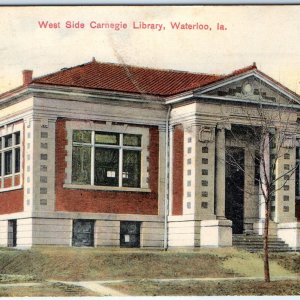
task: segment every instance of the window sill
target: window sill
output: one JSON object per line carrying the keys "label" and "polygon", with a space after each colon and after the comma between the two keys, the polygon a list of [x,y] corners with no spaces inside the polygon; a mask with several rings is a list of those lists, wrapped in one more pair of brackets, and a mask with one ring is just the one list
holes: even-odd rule
{"label": "window sill", "polygon": [[150,189],[146,188],[142,188],[124,187],[120,187],[102,186],[82,185],[74,184],[64,184],[63,187],[67,189],[79,189],[90,190],[109,191],[130,192],[137,192],[150,193],[151,191]]}
{"label": "window sill", "polygon": [[12,178],[14,176],[20,176],[20,172],[16,173],[14,173],[8,174],[3,176],[4,179],[8,178]]}
{"label": "window sill", "polygon": [[0,188],[0,193],[5,192],[6,192],[22,189],[23,187],[22,185],[18,185],[18,186],[9,187],[5,188]]}

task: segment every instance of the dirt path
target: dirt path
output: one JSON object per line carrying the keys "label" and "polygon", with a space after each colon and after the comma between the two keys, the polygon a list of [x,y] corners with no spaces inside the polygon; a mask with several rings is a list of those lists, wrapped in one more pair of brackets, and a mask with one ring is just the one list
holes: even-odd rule
{"label": "dirt path", "polygon": [[[116,290],[106,286],[108,284],[131,282],[135,280],[129,280],[123,279],[125,280],[112,280],[90,281],[86,281],[72,282],[66,281],[60,282],[69,285],[76,285],[90,290],[100,294],[102,296],[131,296],[126,294],[125,294]],[[253,280],[262,281],[265,279],[262,277],[230,277],[226,278],[182,278],[160,279],[144,279],[148,281],[161,282],[174,282],[195,281],[207,282],[234,281],[238,280],[246,281]],[[300,276],[275,276],[271,278],[272,281],[285,280],[300,280]]]}
{"label": "dirt path", "polygon": [[90,281],[70,282],[66,282],[64,281],[60,282],[63,283],[67,285],[76,285],[90,290],[94,292],[98,293],[102,296],[129,296],[127,295],[116,290],[115,290],[103,285],[105,283],[113,283],[124,282],[127,280],[115,280],[113,281]]}
{"label": "dirt path", "polygon": [[18,287],[17,286],[23,287],[38,286],[43,284],[41,283],[35,283],[31,282],[27,282],[25,283],[0,283],[0,287],[16,287],[14,286]]}
{"label": "dirt path", "polygon": [[[258,277],[260,276],[256,277],[236,277],[208,278],[180,278],[160,279],[147,279],[147,281],[166,282],[174,282],[178,281],[182,282],[187,281],[233,281],[239,280],[239,281],[243,280],[247,281],[248,280],[255,280],[259,281],[264,280],[264,277]],[[300,276],[294,275],[296,276],[277,276],[271,277],[272,282],[273,281],[284,280],[295,280],[300,279]]]}

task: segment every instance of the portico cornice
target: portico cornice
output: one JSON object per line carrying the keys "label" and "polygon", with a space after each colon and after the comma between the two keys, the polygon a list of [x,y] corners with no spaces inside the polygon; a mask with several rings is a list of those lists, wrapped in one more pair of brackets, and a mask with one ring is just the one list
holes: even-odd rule
{"label": "portico cornice", "polygon": [[300,111],[300,105],[298,104],[286,104],[263,101],[258,102],[257,100],[247,99],[242,99],[230,97],[213,96],[209,95],[195,95],[194,99],[199,101],[199,99],[208,100],[218,100],[218,101],[235,103],[244,104],[251,104],[255,106],[259,106],[261,105],[265,107],[288,108],[295,109]]}
{"label": "portico cornice", "polygon": [[181,124],[186,124],[189,126],[195,126],[208,125],[215,126],[220,118],[218,116],[192,112],[184,114],[182,114],[179,116],[172,116],[170,120],[170,124],[172,125]]}
{"label": "portico cornice", "polygon": [[228,79],[225,79],[219,82],[214,83],[209,85],[209,86],[198,89],[198,91],[194,91],[194,96],[199,96],[218,88],[228,84],[236,82],[238,80],[243,80],[248,78],[249,77],[253,76],[263,82],[267,84],[277,91],[279,93],[293,100],[299,104],[300,106],[300,99],[296,94],[289,90],[282,87],[281,83],[277,83],[266,75],[265,75],[261,72],[256,70],[252,70],[244,74],[235,76]]}

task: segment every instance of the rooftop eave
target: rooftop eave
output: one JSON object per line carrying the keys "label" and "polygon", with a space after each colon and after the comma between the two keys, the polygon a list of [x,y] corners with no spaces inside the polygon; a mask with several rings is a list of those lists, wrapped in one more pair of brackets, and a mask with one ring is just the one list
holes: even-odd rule
{"label": "rooftop eave", "polygon": [[102,99],[116,100],[147,103],[158,104],[163,104],[163,100],[164,98],[156,96],[145,94],[138,94],[122,92],[112,91],[107,90],[89,89],[85,88],[73,87],[54,85],[40,84],[34,83],[29,86],[29,90],[33,92],[48,93],[59,95],[80,96],[87,96]]}
{"label": "rooftop eave", "polygon": [[9,94],[5,95],[4,93],[2,97],[0,94],[0,106],[5,104],[22,97],[23,96],[31,95],[30,94],[31,92],[29,90],[25,85],[22,89],[22,87],[15,92],[13,92]]}
{"label": "rooftop eave", "polygon": [[50,85],[39,84],[33,83],[21,89],[6,96],[1,99],[0,95],[0,105],[11,101],[17,98],[27,94],[48,93],[54,95],[65,95],[77,97],[86,97],[98,99],[114,100],[134,102],[147,103],[162,105],[164,104],[164,98],[156,96],[148,95],[142,95],[103,90],[92,89],[88,89],[73,87]]}
{"label": "rooftop eave", "polygon": [[173,96],[167,97],[165,99],[165,104],[169,105],[179,103],[185,101],[189,99],[192,99],[194,95],[193,91],[194,90],[178,94]]}

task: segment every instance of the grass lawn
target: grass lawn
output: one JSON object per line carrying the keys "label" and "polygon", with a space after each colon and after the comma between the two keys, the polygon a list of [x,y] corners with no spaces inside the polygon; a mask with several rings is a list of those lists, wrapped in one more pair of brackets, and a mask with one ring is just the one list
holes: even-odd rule
{"label": "grass lawn", "polygon": [[[24,276],[24,282],[28,276],[29,281],[35,280],[39,281],[48,280],[73,281],[92,280],[125,279],[171,278],[219,277],[248,276],[263,276],[263,267],[261,255],[250,253],[232,248],[210,249],[202,249],[195,251],[168,251],[132,249],[105,249],[93,248],[37,247],[29,250],[20,250],[4,248],[0,249],[0,269],[2,274]],[[271,274],[275,276],[294,275],[294,271],[299,274],[300,254],[293,254],[272,255]]]}
{"label": "grass lawn", "polygon": [[34,286],[30,286],[26,287],[22,286],[1,287],[0,283],[0,297],[25,297],[23,296],[32,297],[52,297],[50,296],[57,297],[65,297],[72,296],[70,297],[81,296],[99,296],[99,294],[77,286],[67,285],[59,283],[43,283],[42,285]]}
{"label": "grass lawn", "polygon": [[[115,284],[111,287],[131,295],[237,295],[287,295],[299,295],[300,281],[276,282],[266,285],[262,282],[239,281],[205,282],[194,281],[182,282],[170,282],[158,283],[149,279],[162,278],[203,278],[207,277],[216,278],[263,276],[263,262],[261,254],[253,254],[232,248],[208,249],[202,249],[185,251],[181,250],[168,251],[135,249],[99,248],[36,247],[29,250],[23,250],[0,248],[0,296],[84,296],[89,296],[88,291],[79,287],[67,288],[63,285],[55,285],[44,282],[48,280],[67,281],[89,281],[125,279],[130,281],[120,284]],[[300,253],[286,253],[284,254],[271,254],[271,276],[288,276],[300,275]],[[11,282],[41,282],[44,286],[24,287],[1,287],[1,283],[8,283]]]}
{"label": "grass lawn", "polygon": [[154,282],[145,280],[145,281],[127,283],[121,284],[111,284],[108,286],[130,295],[135,296],[174,296],[172,295],[181,296],[225,296],[230,295],[247,296],[275,295],[300,295],[300,281],[295,280],[289,281],[275,281],[267,284],[261,281],[243,281],[235,280],[237,281],[207,282],[192,281],[182,282]]}
{"label": "grass lawn", "polygon": [[[162,278],[185,277],[230,277],[237,273],[229,268],[223,267],[223,263],[231,256],[236,256],[239,252],[233,249],[216,249],[212,251],[188,251],[184,252],[172,251],[167,252],[156,250],[109,249],[85,248],[38,247],[30,250],[18,250],[4,249],[0,250],[0,271],[5,274],[32,275],[35,279],[40,281],[48,279],[66,281],[120,279]],[[243,255],[250,255],[247,252]]]}
{"label": "grass lawn", "polygon": [[270,256],[270,260],[275,261],[281,266],[284,267],[284,268],[296,273],[296,274],[300,275],[300,252],[296,252],[292,253],[272,253]]}

